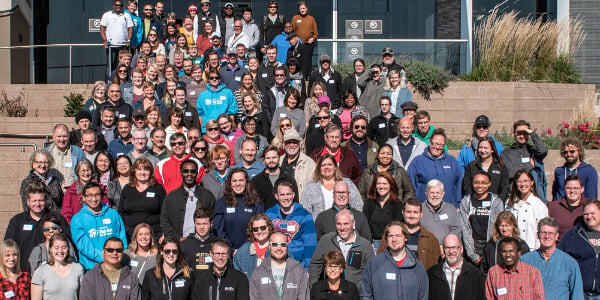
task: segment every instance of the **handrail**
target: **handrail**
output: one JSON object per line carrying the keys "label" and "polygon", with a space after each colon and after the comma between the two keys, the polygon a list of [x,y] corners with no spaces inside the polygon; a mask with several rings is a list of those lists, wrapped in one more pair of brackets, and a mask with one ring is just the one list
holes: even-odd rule
{"label": "handrail", "polygon": [[52,137],[52,134],[31,134],[11,133],[0,133],[0,138],[18,138],[33,139],[37,139],[44,138],[48,140],[49,137]]}
{"label": "handrail", "polygon": [[465,43],[469,41],[466,39],[349,39],[345,38],[331,39],[319,38],[319,41],[324,42],[418,42],[447,43],[454,42],[461,43]]}
{"label": "handrail", "polygon": [[25,152],[24,146],[25,147],[29,147],[29,146],[33,147],[33,150],[36,151],[37,149],[37,145],[32,143],[0,143],[0,147],[23,147],[21,151],[21,152]]}

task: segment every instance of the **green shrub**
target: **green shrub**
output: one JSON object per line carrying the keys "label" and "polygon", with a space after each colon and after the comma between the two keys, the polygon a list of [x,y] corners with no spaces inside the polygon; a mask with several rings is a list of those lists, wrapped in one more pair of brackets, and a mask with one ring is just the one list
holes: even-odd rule
{"label": "green shrub", "polygon": [[430,101],[432,93],[437,93],[442,94],[444,89],[448,86],[449,82],[454,78],[449,72],[429,62],[415,61],[411,61],[405,65],[407,79],[415,89],[425,100]]}
{"label": "green shrub", "polygon": [[67,102],[64,109],[65,117],[73,117],[79,112],[83,109],[83,105],[84,99],[83,94],[78,94],[80,93],[75,94],[71,93],[69,94],[71,95],[62,97],[65,98],[66,102]]}

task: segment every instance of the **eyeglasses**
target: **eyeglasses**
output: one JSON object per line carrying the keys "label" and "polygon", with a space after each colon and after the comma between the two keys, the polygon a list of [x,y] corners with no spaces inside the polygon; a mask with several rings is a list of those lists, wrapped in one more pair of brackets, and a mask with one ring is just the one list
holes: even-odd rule
{"label": "eyeglasses", "polygon": [[576,153],[579,150],[570,149],[572,150],[564,150],[560,152],[564,155],[565,155],[569,153],[572,154]]}
{"label": "eyeglasses", "polygon": [[444,246],[443,249],[446,251],[451,252],[458,251],[462,248],[458,247],[448,247]]}
{"label": "eyeglasses", "polygon": [[275,74],[274,77],[285,77],[285,74]]}
{"label": "eyeglasses", "polygon": [[554,236],[558,233],[556,232],[539,232],[538,234],[541,236],[553,237]]}
{"label": "eyeglasses", "polygon": [[221,78],[217,76],[210,76],[209,79],[212,80],[218,80]]}
{"label": "eyeglasses", "polygon": [[125,74],[127,73],[127,70],[119,70],[118,73]]}
{"label": "eyeglasses", "polygon": [[98,199],[102,198],[102,194],[86,194],[88,195],[83,195],[87,198],[94,199]]}
{"label": "eyeglasses", "polygon": [[346,195],[350,192],[346,191],[334,191],[334,194],[339,195]]}
{"label": "eyeglasses", "polygon": [[210,4],[208,3],[204,3],[200,5],[203,7],[210,6]]}
{"label": "eyeglasses", "polygon": [[292,140],[285,141],[284,144],[288,145],[289,144],[299,144],[300,142],[300,141],[292,139]]}
{"label": "eyeglasses", "polygon": [[271,242],[270,245],[271,247],[275,248],[277,247],[286,248],[288,244],[287,242],[278,243],[274,242]]}
{"label": "eyeglasses", "polygon": [[528,134],[528,132],[526,131],[517,131],[514,133],[518,136],[519,135],[527,136]]}
{"label": "eyeglasses", "polygon": [[198,152],[201,151],[205,152],[207,151],[207,147],[194,147],[193,150],[194,152]]}
{"label": "eyeglasses", "polygon": [[291,124],[281,124],[280,123],[279,128],[290,128],[291,126]]}
{"label": "eyeglasses", "polygon": [[216,127],[212,127],[214,128],[208,128],[205,130],[210,131],[216,131],[220,130]]}
{"label": "eyeglasses", "polygon": [[143,11],[152,11],[152,9],[143,9]]}
{"label": "eyeglasses", "polygon": [[232,27],[237,28],[242,28],[242,26],[235,26],[235,25]]}
{"label": "eyeglasses", "polygon": [[56,225],[51,225],[53,226],[49,226],[43,227],[43,231],[45,232],[49,232],[50,230],[57,231],[60,229],[60,226]]}
{"label": "eyeglasses", "polygon": [[326,265],[326,267],[325,265],[326,269],[333,270],[338,270],[343,268],[343,266],[335,265]]}
{"label": "eyeglasses", "polygon": [[178,255],[178,250],[174,249],[167,249],[163,250],[163,252],[165,255]]}
{"label": "eyeglasses", "polygon": [[362,125],[354,125],[354,129],[360,129],[365,130],[366,128],[366,126]]}
{"label": "eyeglasses", "polygon": [[195,169],[184,169],[180,172],[183,174],[194,174],[199,172]]}
{"label": "eyeglasses", "polygon": [[261,231],[265,231],[267,228],[267,226],[261,226],[257,227],[254,227],[252,228],[253,232],[258,232],[259,230]]}
{"label": "eyeglasses", "polygon": [[186,142],[182,141],[178,142],[171,142],[171,146],[182,146],[186,144]]}
{"label": "eyeglasses", "polygon": [[105,251],[109,253],[115,253],[115,251],[118,255],[119,254],[123,253],[124,248],[104,248]]}
{"label": "eyeglasses", "polygon": [[330,116],[323,116],[319,117],[316,117],[316,120],[320,121],[321,120],[326,120],[330,118]]}

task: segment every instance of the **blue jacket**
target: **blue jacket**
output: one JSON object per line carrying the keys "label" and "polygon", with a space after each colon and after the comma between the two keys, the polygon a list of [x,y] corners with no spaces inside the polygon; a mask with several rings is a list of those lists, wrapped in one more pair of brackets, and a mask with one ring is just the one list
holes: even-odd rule
{"label": "blue jacket", "polygon": [[133,151],[133,139],[131,143],[125,144],[123,142],[121,137],[120,136],[109,143],[108,147],[108,151],[115,161],[119,155],[126,155],[131,152]]}
{"label": "blue jacket", "polygon": [[308,272],[311,259],[317,245],[316,230],[312,215],[298,203],[294,203],[293,212],[284,219],[281,213],[280,206],[281,205],[277,204],[266,211],[266,215],[271,219],[275,230],[286,233],[289,237],[288,253],[302,264]]}
{"label": "blue jacket", "polygon": [[237,102],[231,90],[227,89],[222,82],[215,91],[210,85],[207,90],[203,91],[198,98],[196,107],[197,107],[198,116],[202,118],[202,132],[206,133],[205,125],[208,120],[216,120],[219,115],[223,113],[230,115],[234,115],[238,113],[238,109]]}
{"label": "blue jacket", "polygon": [[567,231],[558,244],[558,248],[571,256],[578,262],[583,283],[583,292],[589,292],[600,293],[600,257],[595,252],[593,247],[589,241],[583,227],[582,223],[578,223],[574,227]]}
{"label": "blue jacket", "polygon": [[[286,31],[282,32],[274,38],[271,44],[276,46],[277,48],[277,56],[276,60],[281,63],[285,64],[287,60],[287,54],[288,50],[291,46],[287,40],[288,33],[287,35]],[[303,43],[299,37],[298,39],[299,43]]]}
{"label": "blue jacket", "polygon": [[[85,154],[81,148],[77,146],[73,145],[69,145],[70,149],[72,164],[72,168],[74,179],[77,180],[78,178],[75,169],[78,161],[83,159],[86,158]],[[46,150],[50,152],[55,145],[56,144],[52,143],[51,144],[44,148]]]}
{"label": "blue jacket", "polygon": [[217,202],[215,206],[213,221],[213,226],[216,231],[216,235],[227,240],[233,249],[237,249],[248,240],[247,231],[247,227],[248,223],[253,216],[259,214],[264,213],[263,203],[256,203],[252,206],[247,206],[243,195],[237,198],[237,207],[230,207],[226,205],[225,197],[221,197]]}
{"label": "blue jacket", "polygon": [[[470,143],[463,145],[456,160],[460,163],[459,164],[463,167],[463,170],[465,170],[469,163],[475,160],[476,158],[473,147],[471,147],[471,143]],[[498,155],[499,157],[500,155],[504,149],[503,145],[497,141],[491,136],[489,137],[494,140],[494,144]]]}
{"label": "blue jacket", "polygon": [[429,289],[429,284],[426,271],[422,263],[417,260],[417,256],[411,251],[406,248],[406,257],[401,267],[398,266],[388,249],[384,252],[368,260],[362,275],[360,294],[362,300],[367,300],[398,299],[405,300],[428,299]]}
{"label": "blue jacket", "polygon": [[227,64],[220,68],[219,72],[221,76],[223,84],[225,84],[227,88],[231,91],[236,91],[240,89],[241,83],[241,78],[244,73],[248,71],[239,64],[234,68],[233,68]]}
{"label": "blue jacket", "polygon": [[553,200],[557,200],[565,197],[565,178],[571,175],[577,175],[583,182],[584,191],[583,195],[590,199],[597,199],[598,195],[598,174],[596,170],[593,166],[582,161],[580,165],[575,170],[571,171],[564,165],[555,169],[554,176],[554,181],[552,189]]}
{"label": "blue jacket", "polygon": [[139,47],[143,39],[143,33],[144,27],[141,18],[139,17],[135,14],[126,10],[124,12],[129,14],[131,18],[134,25],[133,28],[133,34],[130,43],[130,45],[135,47]]}
{"label": "blue jacket", "polygon": [[[243,273],[250,279],[254,270],[257,266],[258,255],[257,256],[254,244],[251,242],[246,242],[238,249],[233,258],[233,264],[234,268]],[[265,255],[265,259],[270,258],[270,252],[268,246]]]}
{"label": "blue jacket", "polygon": [[450,203],[459,208],[461,199],[463,175],[463,169],[458,163],[456,159],[444,152],[440,158],[433,158],[429,152],[429,147],[421,155],[417,156],[410,165],[407,172],[415,189],[417,198],[422,202],[426,199],[425,192],[426,186],[429,181],[433,179],[438,179],[444,184],[445,192],[443,201]]}
{"label": "blue jacket", "polygon": [[581,274],[577,262],[570,256],[557,248],[553,253],[549,260],[546,261],[539,249],[525,254],[521,256],[520,260],[533,266],[539,270],[542,276],[545,292],[546,300],[577,299],[583,299],[583,290]]}
{"label": "blue jacket", "polygon": [[[409,102],[413,101],[413,97],[411,91],[407,88],[401,88],[398,93],[398,94],[395,107],[392,107],[391,110],[392,114],[397,115],[395,116],[403,117],[403,111],[401,107],[401,105],[405,102]],[[382,96],[387,96],[391,98],[392,94],[391,90],[387,90],[386,92],[385,90]]]}
{"label": "blue jacket", "polygon": [[87,205],[84,204],[83,208],[76,214],[73,217],[71,221],[71,228],[72,236],[76,246],[79,251],[80,261],[85,270],[89,270],[98,263],[103,261],[102,251],[105,241],[109,238],[114,236],[119,238],[123,241],[125,250],[127,247],[127,239],[123,222],[116,210],[109,208],[107,204],[101,203],[102,209],[99,214],[95,214],[90,211]]}

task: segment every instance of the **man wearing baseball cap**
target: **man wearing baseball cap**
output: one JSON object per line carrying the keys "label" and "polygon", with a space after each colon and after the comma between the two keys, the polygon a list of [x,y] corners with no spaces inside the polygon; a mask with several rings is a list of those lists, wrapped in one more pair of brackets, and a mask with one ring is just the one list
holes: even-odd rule
{"label": "man wearing baseball cap", "polygon": [[280,161],[281,172],[286,175],[294,178],[296,182],[299,191],[302,191],[308,182],[312,181],[312,174],[316,166],[315,162],[301,150],[302,139],[295,129],[289,129],[285,131],[283,139],[284,145],[285,155],[281,156]]}
{"label": "man wearing baseball cap", "polygon": [[396,70],[399,72],[404,69],[402,66],[398,65],[395,61],[395,57],[393,49],[390,47],[385,47],[382,51],[382,57],[383,63],[381,64],[382,70],[381,78],[382,77],[383,78],[387,77],[387,74],[392,70]]}
{"label": "man wearing baseball cap", "polygon": [[327,54],[322,54],[319,61],[319,68],[311,73],[309,80],[308,90],[312,90],[312,87],[315,82],[319,81],[325,84],[327,88],[327,94],[331,101],[331,108],[334,109],[340,108],[342,103],[341,102],[342,84],[343,80],[340,74],[334,70],[331,66],[331,57]]}
{"label": "man wearing baseball cap", "polygon": [[491,136],[489,135],[490,131],[491,122],[486,115],[479,115],[475,120],[473,127],[473,131],[471,139],[462,147],[459,154],[457,159],[460,165],[465,169],[469,163],[475,160],[479,142],[483,137],[488,137],[494,141],[495,148],[499,157],[504,148],[501,143],[497,141]]}
{"label": "man wearing baseball cap", "polygon": [[197,16],[197,25],[193,26],[197,29],[198,35],[202,34],[204,30],[204,24],[207,22],[211,22],[214,27],[214,32],[219,33],[219,36],[221,36],[224,30],[223,26],[224,22],[219,16],[214,14],[210,12],[211,4],[210,0],[200,0],[200,10]]}
{"label": "man wearing baseball cap", "polygon": [[221,29],[221,34],[224,38],[224,41],[229,41],[229,40],[234,34],[234,23],[236,19],[234,15],[234,7],[233,3],[229,2],[224,5],[224,6],[222,18],[223,22],[223,26]]}
{"label": "man wearing baseball cap", "polygon": [[300,71],[305,79],[310,73],[311,62],[310,64],[311,59],[308,55],[308,50],[305,45],[301,43],[297,34],[292,30],[287,36],[286,40],[289,42],[290,46],[287,51],[287,57],[286,62],[293,58],[297,60]]}

